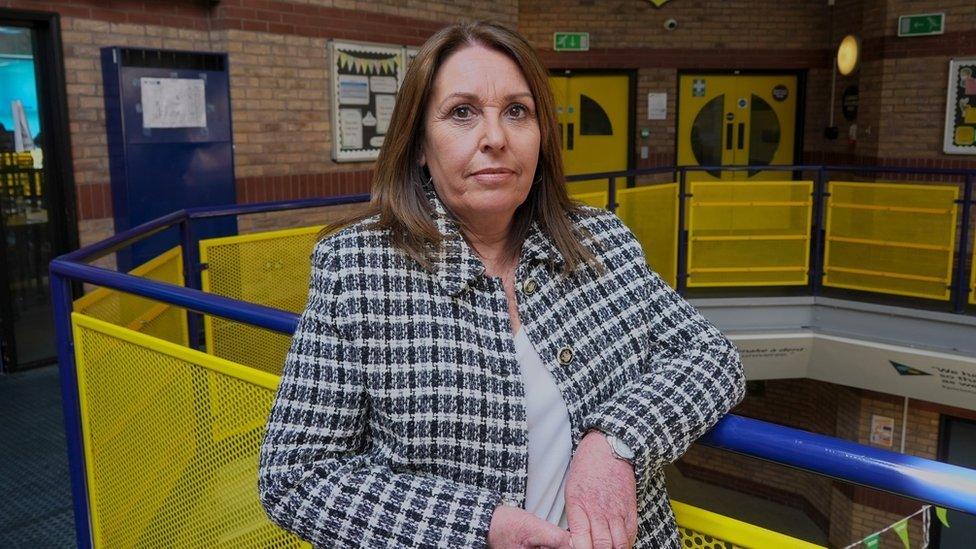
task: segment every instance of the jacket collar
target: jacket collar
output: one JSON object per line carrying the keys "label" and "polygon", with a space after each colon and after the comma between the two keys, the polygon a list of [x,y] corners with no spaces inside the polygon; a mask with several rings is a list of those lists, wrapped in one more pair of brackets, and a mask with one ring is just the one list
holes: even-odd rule
{"label": "jacket collar", "polygon": [[[439,280],[441,286],[450,296],[456,296],[475,283],[477,279],[485,275],[485,267],[478,255],[462,236],[458,223],[451,217],[442,201],[436,193],[431,183],[427,182],[423,187],[431,208],[433,220],[443,238],[441,248],[432,252],[431,257],[433,269]],[[561,267],[564,258],[550,237],[541,230],[536,221],[533,221],[521,251],[520,264],[526,261],[549,262]]]}

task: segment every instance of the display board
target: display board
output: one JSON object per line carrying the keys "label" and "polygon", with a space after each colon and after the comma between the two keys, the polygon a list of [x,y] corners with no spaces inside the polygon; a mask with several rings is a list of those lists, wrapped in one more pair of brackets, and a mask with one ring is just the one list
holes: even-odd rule
{"label": "display board", "polygon": [[405,52],[403,46],[337,41],[331,41],[330,46],[330,60],[332,83],[332,104],[333,136],[332,159],[338,162],[376,160],[383,143],[392,114],[396,95],[403,75]]}
{"label": "display board", "polygon": [[954,59],[950,61],[949,76],[948,80],[944,143],[944,152],[951,154],[965,154],[976,155],[976,57],[966,59]]}

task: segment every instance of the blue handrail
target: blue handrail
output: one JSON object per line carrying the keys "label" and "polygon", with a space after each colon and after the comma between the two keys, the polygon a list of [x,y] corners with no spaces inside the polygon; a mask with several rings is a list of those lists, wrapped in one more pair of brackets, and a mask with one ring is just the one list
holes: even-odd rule
{"label": "blue handrail", "polygon": [[[355,203],[368,200],[368,194],[328,198],[181,210],[154,220],[54,259],[50,264],[51,282],[62,384],[78,542],[82,548],[90,545],[83,449],[70,322],[72,306],[70,287],[73,282],[86,282],[142,296],[205,314],[209,314],[287,334],[294,333],[299,315],[280,310],[86,264],[149,236],[177,225],[187,228],[192,219]],[[874,448],[844,440],[729,414],[701,439],[704,444],[881,490],[976,515],[976,470]],[[786,171],[864,171],[894,173],[928,173],[965,176],[967,189],[964,208],[968,214],[976,172],[950,169],[920,169],[850,166],[676,167],[664,167],[572,176],[569,181],[631,177],[659,173],[727,169],[776,169]]]}

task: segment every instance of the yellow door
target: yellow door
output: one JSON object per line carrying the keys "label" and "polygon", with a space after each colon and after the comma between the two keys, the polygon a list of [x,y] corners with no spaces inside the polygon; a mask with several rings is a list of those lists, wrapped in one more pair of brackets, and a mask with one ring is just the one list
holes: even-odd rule
{"label": "yellow door", "polygon": [[[743,166],[786,165],[794,163],[794,146],[796,111],[797,77],[790,75],[758,76],[709,75],[682,75],[679,84],[678,165],[700,166],[733,165]],[[735,172],[689,172],[688,180],[740,179],[745,180],[776,180],[791,177],[783,172],[751,170]]]}
{"label": "yellow door", "polygon": [[[627,170],[629,123],[629,76],[570,75],[551,78],[561,138],[564,169],[567,175]],[[578,194],[588,192],[607,191],[607,180],[570,183],[570,194]],[[622,178],[616,182],[618,188],[626,187],[626,181]]]}

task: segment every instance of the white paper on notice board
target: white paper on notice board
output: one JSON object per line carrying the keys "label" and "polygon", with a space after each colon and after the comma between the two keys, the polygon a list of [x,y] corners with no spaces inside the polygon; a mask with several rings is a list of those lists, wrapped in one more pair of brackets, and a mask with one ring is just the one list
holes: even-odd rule
{"label": "white paper on notice board", "polygon": [[357,109],[340,109],[340,134],[341,142],[340,147],[343,149],[363,149],[362,113]]}
{"label": "white paper on notice board", "polygon": [[207,126],[206,111],[205,82],[201,79],[173,78],[148,78],[144,77],[140,79],[141,97],[141,104],[144,128],[199,128]]}
{"label": "white paper on notice board", "polygon": [[667,93],[648,93],[648,109],[647,111],[649,120],[666,120],[667,116]]}
{"label": "white paper on notice board", "polygon": [[375,96],[376,104],[376,110],[377,124],[376,131],[380,134],[385,134],[389,126],[395,104],[395,96],[379,94]]}

